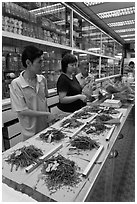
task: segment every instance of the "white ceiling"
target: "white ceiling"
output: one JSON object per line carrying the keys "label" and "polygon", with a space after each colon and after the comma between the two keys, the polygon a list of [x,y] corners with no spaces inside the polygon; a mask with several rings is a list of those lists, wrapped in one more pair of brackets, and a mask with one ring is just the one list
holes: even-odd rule
{"label": "white ceiling", "polygon": [[123,44],[131,43],[135,43],[135,2],[97,2],[99,3],[92,2],[86,1],[88,2],[74,2],[69,4],[73,4],[75,8],[76,8],[82,12],[84,12],[93,23],[97,25],[102,29],[113,37],[114,37],[120,42]]}

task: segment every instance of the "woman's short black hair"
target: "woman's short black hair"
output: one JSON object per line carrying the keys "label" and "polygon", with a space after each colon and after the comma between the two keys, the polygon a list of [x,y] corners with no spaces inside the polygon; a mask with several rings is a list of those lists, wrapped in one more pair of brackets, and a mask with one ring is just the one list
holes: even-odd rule
{"label": "woman's short black hair", "polygon": [[35,59],[40,57],[43,53],[44,52],[40,49],[32,45],[27,46],[25,47],[23,52],[22,55],[22,63],[25,68],[27,68],[26,60],[29,59],[33,64],[33,62]]}
{"label": "woman's short black hair", "polygon": [[77,61],[77,59],[75,55],[69,53],[67,54],[63,57],[61,62],[62,72],[66,73],[67,71],[68,64],[72,63],[76,63]]}

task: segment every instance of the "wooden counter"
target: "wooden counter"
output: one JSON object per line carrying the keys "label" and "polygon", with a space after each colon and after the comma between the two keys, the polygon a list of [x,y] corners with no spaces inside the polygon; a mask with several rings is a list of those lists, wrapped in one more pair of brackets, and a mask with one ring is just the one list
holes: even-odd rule
{"label": "wooden counter", "polygon": [[[123,116],[120,119],[120,124],[116,126],[111,136],[110,140],[106,141],[105,137],[101,137],[100,142],[103,147],[103,151],[99,155],[87,177],[83,177],[81,182],[76,188],[72,188],[71,191],[67,189],[61,190],[54,194],[50,194],[45,186],[41,182],[42,187],[42,191],[39,185],[34,191],[34,187],[41,171],[41,166],[40,166],[32,172],[23,176],[23,170],[20,175],[20,173],[15,171],[11,173],[8,169],[8,165],[5,166],[4,158],[15,149],[16,149],[23,145],[27,144],[34,144],[38,147],[44,149],[45,153],[56,146],[56,143],[46,144],[42,143],[38,138],[38,134],[32,138],[28,140],[23,143],[18,144],[12,148],[8,150],[3,153],[3,182],[7,183],[10,186],[19,191],[24,192],[33,198],[40,202],[46,201],[46,202],[50,201],[65,202],[76,202],[93,201],[97,201],[96,196],[97,188],[101,190],[101,196],[103,190],[103,198],[97,194],[99,201],[113,201],[112,195],[114,179],[114,172],[115,168],[114,161],[116,151],[114,151],[121,132],[125,126],[125,123],[127,128],[127,122],[130,129],[131,125],[134,130],[133,124],[133,120],[130,124],[128,121],[128,117],[129,119],[133,106],[134,105],[130,105],[126,108],[121,108],[119,109]],[[78,158],[77,161],[83,169],[88,162],[84,160]],[[65,153],[67,146],[63,144],[61,151]],[[18,174],[18,181],[15,182],[16,176]],[[134,134],[129,136],[131,140],[134,136]],[[103,184],[100,185],[101,179],[105,181],[102,182]],[[9,172],[6,175],[6,171]],[[7,169],[4,172],[5,168]]]}

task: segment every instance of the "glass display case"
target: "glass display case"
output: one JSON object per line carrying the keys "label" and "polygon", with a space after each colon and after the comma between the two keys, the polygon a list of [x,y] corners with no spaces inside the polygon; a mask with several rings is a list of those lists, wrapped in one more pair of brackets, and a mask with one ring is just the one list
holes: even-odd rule
{"label": "glass display case", "polygon": [[73,17],[73,47],[90,52],[96,53],[100,54],[101,38],[101,31],[90,22],[87,21],[79,15],[78,14],[74,12]]}
{"label": "glass display case", "polygon": [[[61,71],[61,60],[63,55],[68,52],[71,52],[77,55],[79,60],[85,58],[89,60],[90,64],[90,72],[94,74],[96,78],[107,76],[114,74],[120,73],[120,65],[121,67],[120,59],[122,50],[122,46],[113,39],[104,33],[92,23],[65,3],[57,2],[3,2],[2,5],[2,99],[9,98],[9,85],[12,79],[19,76],[20,72],[24,69],[21,62],[21,54],[25,46],[33,44],[42,49],[44,53],[43,69],[42,74],[47,78],[48,84],[48,89],[56,88],[56,83]],[[120,60],[115,60],[116,57]]]}
{"label": "glass display case", "polygon": [[102,54],[106,56],[114,57],[114,41],[115,43],[114,39],[113,39],[109,36],[104,33],[102,33],[102,39],[101,54]]}

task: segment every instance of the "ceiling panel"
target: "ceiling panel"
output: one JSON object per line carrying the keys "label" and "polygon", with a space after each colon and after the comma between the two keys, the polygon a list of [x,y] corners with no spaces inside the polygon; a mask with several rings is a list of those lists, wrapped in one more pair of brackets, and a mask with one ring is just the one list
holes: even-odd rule
{"label": "ceiling panel", "polygon": [[112,27],[116,32],[116,30],[129,29],[134,28],[135,30],[135,24],[133,25],[128,25],[120,26],[116,26]]}
{"label": "ceiling panel", "polygon": [[131,15],[122,16],[114,17],[103,19],[105,22],[105,23],[109,24],[107,23],[116,22],[124,21],[131,20],[135,20],[135,14],[131,14]]}
{"label": "ceiling panel", "polygon": [[92,9],[93,9],[95,13],[99,13],[104,12],[115,10],[126,8],[133,7],[135,7],[135,2],[105,2],[103,3],[90,6],[88,7]]}
{"label": "ceiling panel", "polygon": [[[87,1],[89,2],[75,2],[73,3],[76,8],[87,14],[88,18],[91,19],[92,22],[114,38],[119,42],[123,44],[126,44],[127,42],[127,38],[131,38],[131,40],[128,40],[128,43],[135,41],[135,2],[91,2]],[[111,14],[106,15],[102,12],[109,12],[110,10]],[[118,22],[120,25],[119,27],[118,24],[115,24],[114,23]],[[127,24],[122,25],[122,22],[124,22]],[[130,35],[130,37],[126,37],[126,35]],[[133,20],[132,22],[128,22],[131,20]],[[120,16],[115,16],[115,15],[119,15]],[[106,16],[109,16],[107,19]],[[121,10],[119,11],[119,9],[123,9]],[[125,10],[126,8],[126,12],[125,14]],[[111,23],[112,23],[114,24],[112,25]],[[131,31],[129,30],[130,28],[131,30]],[[115,11],[117,11],[118,9],[118,12]],[[131,11],[131,15],[130,13]],[[105,19],[104,17],[105,15]],[[122,31],[123,29],[123,33]]]}

